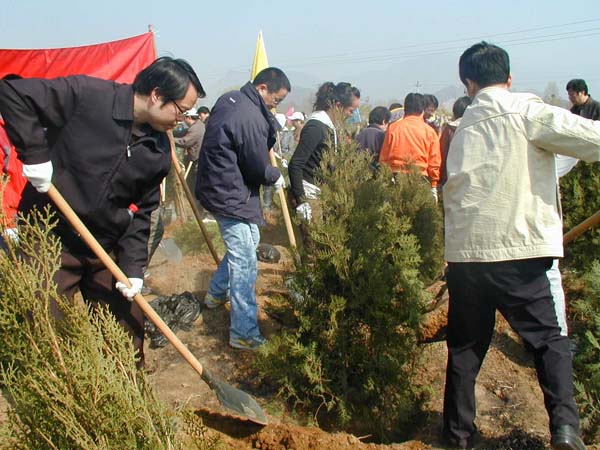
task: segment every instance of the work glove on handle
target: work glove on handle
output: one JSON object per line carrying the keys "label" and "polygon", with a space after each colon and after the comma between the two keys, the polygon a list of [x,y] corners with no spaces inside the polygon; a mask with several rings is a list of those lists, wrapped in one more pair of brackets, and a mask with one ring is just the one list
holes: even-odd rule
{"label": "work glove on handle", "polygon": [[139,278],[128,278],[131,285],[130,289],[125,284],[121,282],[116,282],[115,286],[127,300],[132,301],[136,294],[140,293],[142,289],[143,285],[143,279]]}
{"label": "work glove on handle", "polygon": [[303,203],[296,207],[296,212],[299,217],[303,220],[308,221],[306,222],[311,222],[312,218],[312,210],[310,204],[306,202]]}
{"label": "work glove on handle", "polygon": [[38,192],[45,193],[49,190],[53,173],[52,161],[36,164],[24,164],[22,172],[23,176],[29,181]]}
{"label": "work glove on handle", "polygon": [[283,176],[281,174],[278,179],[275,182],[273,186],[274,186],[276,190],[279,190],[281,188],[285,188],[285,181]]}

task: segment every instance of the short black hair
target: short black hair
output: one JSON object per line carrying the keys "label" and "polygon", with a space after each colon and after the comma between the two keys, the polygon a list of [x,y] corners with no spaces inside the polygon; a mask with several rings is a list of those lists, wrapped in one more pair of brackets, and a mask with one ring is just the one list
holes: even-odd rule
{"label": "short black hair", "polygon": [[137,74],[133,84],[134,92],[144,95],[149,95],[156,88],[160,95],[162,95],[165,103],[181,99],[185,96],[190,83],[194,86],[198,93],[198,98],[204,98],[206,94],[196,74],[191,66],[184,59],[174,59],[170,57],[162,57],[157,59],[151,64]]}
{"label": "short black hair", "polygon": [[457,119],[462,117],[467,107],[471,104],[472,100],[469,96],[465,96],[458,98],[454,103],[452,109],[454,119]]}
{"label": "short black hair", "polygon": [[468,48],[461,56],[459,60],[459,75],[462,82],[466,87],[468,79],[476,83],[481,89],[492,85],[506,83],[510,75],[510,63],[508,53],[503,49],[495,45],[483,41]]}
{"label": "short black hair", "polygon": [[200,114],[210,114],[210,111],[208,107],[204,106],[200,106],[197,111],[199,115]]}
{"label": "short black hair", "polygon": [[578,93],[583,91],[585,95],[588,95],[588,87],[586,83],[583,79],[573,79],[568,82],[566,86],[566,90],[568,91],[570,90]]}
{"label": "short black hair", "polygon": [[391,111],[395,109],[402,108],[403,108],[403,105],[401,103],[395,102],[389,106],[389,110]]}
{"label": "short black hair", "polygon": [[423,113],[425,106],[424,95],[417,93],[410,93],[405,97],[404,104],[404,109],[405,115],[419,115]]}
{"label": "short black hair", "polygon": [[426,107],[432,106],[436,109],[438,108],[439,104],[438,100],[434,95],[430,94],[424,94],[425,109]]}
{"label": "short black hair", "polygon": [[284,89],[291,93],[291,85],[289,79],[281,69],[274,67],[269,67],[264,69],[257,74],[252,83],[255,87],[261,84],[265,84],[269,93],[276,93],[283,89]]}
{"label": "short black hair", "polygon": [[374,108],[370,111],[368,120],[370,124],[374,124],[383,125],[385,121],[386,123],[390,121],[391,117],[391,112],[387,107],[379,106]]}

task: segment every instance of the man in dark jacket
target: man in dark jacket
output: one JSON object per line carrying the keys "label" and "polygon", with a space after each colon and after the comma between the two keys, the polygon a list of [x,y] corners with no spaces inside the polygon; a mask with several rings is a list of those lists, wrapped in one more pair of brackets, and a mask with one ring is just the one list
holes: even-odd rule
{"label": "man in dark jacket", "polygon": [[186,168],[186,180],[191,192],[194,192],[196,183],[197,173],[198,159],[205,131],[205,126],[204,121],[200,120],[198,111],[193,108],[185,114],[184,121],[188,128],[184,136],[175,138],[174,141],[177,146],[183,148],[183,163]]}
{"label": "man in dark jacket", "polygon": [[380,106],[373,108],[369,114],[369,123],[368,127],[361,131],[355,138],[359,145],[361,150],[368,151],[373,157],[375,162],[379,160],[379,154],[385,138],[385,131],[387,130],[388,124],[391,118],[391,112],[385,107]]}
{"label": "man in dark jacket", "polygon": [[582,79],[572,79],[567,84],[566,88],[569,99],[573,105],[570,111],[573,113],[588,119],[596,120],[600,120],[600,103],[592,99],[591,95],[589,95],[587,83]]}
{"label": "man in dark jacket", "polygon": [[269,150],[274,145],[279,127],[270,109],[276,107],[286,96],[291,89],[287,76],[278,68],[267,68],[260,72],[253,81],[246,84],[238,91],[229,92],[220,97],[213,108],[206,129],[199,160],[196,194],[204,208],[213,214],[218,223],[227,251],[211,281],[205,300],[206,307],[215,308],[231,299],[230,345],[235,348],[254,350],[265,342],[258,329],[255,287],[257,272],[256,248],[259,242],[258,225],[264,223],[260,201],[259,190],[261,185],[273,185],[278,188],[283,186],[283,178],[277,168],[271,166],[269,162]]}
{"label": "man in dark jacket", "polygon": [[[5,119],[7,132],[23,163],[23,172],[30,183],[25,188],[19,208],[26,215],[35,206],[39,211],[51,203],[47,193],[52,182],[107,252],[113,253],[118,264],[129,278],[131,288],[115,282],[110,273],[59,213],[55,230],[62,243],[61,267],[55,275],[59,293],[72,297],[79,288],[84,298],[106,304],[132,337],[140,358],[139,365],[143,366],[144,319],[139,307],[130,301],[141,290],[143,283],[143,268],[147,261],[147,245],[151,212],[158,207],[159,199],[159,184],[169,171],[171,158],[166,131],[172,128],[205,92],[188,62],[165,57],[157,60],[139,73],[132,85],[82,76],[75,76],[53,79],[26,79],[0,82],[0,112]],[[53,313],[60,318],[61,312],[53,304]]]}

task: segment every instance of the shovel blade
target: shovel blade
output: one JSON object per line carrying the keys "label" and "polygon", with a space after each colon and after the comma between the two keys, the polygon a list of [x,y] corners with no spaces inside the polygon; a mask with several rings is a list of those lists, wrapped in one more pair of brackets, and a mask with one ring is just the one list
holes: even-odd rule
{"label": "shovel blade", "polygon": [[268,421],[267,417],[254,398],[247,393],[228,384],[216,378],[209,372],[205,369],[203,369],[201,377],[210,387],[216,394],[221,405],[237,414],[245,417],[255,423],[262,425],[267,425]]}
{"label": "shovel blade", "polygon": [[158,247],[161,253],[171,262],[176,264],[181,262],[183,256],[182,252],[173,239],[169,238],[165,238],[160,242]]}

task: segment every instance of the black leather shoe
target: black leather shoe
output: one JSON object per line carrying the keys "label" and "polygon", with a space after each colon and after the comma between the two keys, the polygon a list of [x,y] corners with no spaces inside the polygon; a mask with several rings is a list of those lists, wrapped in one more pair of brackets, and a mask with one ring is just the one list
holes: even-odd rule
{"label": "black leather shoe", "polygon": [[473,450],[481,441],[481,436],[477,430],[470,436],[466,439],[459,439],[451,435],[444,430],[442,433],[442,442],[446,445],[448,449]]}
{"label": "black leather shoe", "polygon": [[551,446],[553,450],[586,450],[586,447],[575,428],[569,425],[563,425],[558,427],[553,431],[551,439]]}

